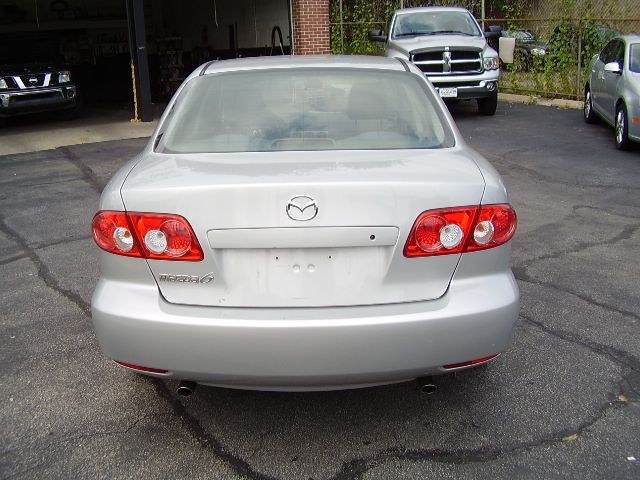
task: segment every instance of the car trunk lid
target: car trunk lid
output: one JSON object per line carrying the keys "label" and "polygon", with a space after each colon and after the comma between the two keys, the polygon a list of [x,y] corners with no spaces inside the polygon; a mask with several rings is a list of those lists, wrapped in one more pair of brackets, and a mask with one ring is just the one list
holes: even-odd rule
{"label": "car trunk lid", "polygon": [[421,212],[431,209],[479,204],[484,190],[483,178],[473,161],[456,149],[428,150],[334,151],[171,155],[150,153],[131,171],[120,192],[128,211],[180,214],[189,221],[204,251],[204,260],[200,262],[147,260],[164,299],[172,303],[199,305],[243,307],[318,307],[396,303],[439,298],[446,291],[459,259],[459,254],[417,258],[404,258],[403,248],[413,223]]}

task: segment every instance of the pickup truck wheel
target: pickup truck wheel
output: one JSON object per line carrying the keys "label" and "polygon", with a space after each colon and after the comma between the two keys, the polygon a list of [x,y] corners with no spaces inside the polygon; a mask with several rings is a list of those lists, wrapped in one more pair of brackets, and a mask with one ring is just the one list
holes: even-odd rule
{"label": "pickup truck wheel", "polygon": [[593,110],[592,99],[591,92],[588,86],[585,91],[584,104],[583,112],[584,114],[584,119],[586,123],[592,124],[596,122],[595,112]]}
{"label": "pickup truck wheel", "polygon": [[497,104],[498,96],[496,91],[488,97],[477,99],[478,110],[480,114],[489,116],[495,114],[497,108]]}
{"label": "pickup truck wheel", "polygon": [[627,113],[625,105],[622,103],[616,108],[615,127],[615,140],[616,148],[621,150],[625,150],[630,147],[630,143],[628,135],[628,120]]}

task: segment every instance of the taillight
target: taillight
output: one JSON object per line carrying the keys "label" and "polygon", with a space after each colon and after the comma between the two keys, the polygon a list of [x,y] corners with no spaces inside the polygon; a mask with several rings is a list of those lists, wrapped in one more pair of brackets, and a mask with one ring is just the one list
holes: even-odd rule
{"label": "taillight", "polygon": [[512,238],[515,232],[517,224],[517,219],[515,211],[510,205],[504,204],[482,206],[478,217],[475,223],[473,234],[465,251],[473,251],[495,247],[504,244]]}
{"label": "taillight", "polygon": [[142,256],[139,246],[133,235],[133,230],[129,220],[124,212],[103,211],[95,215],[92,222],[93,237],[97,245],[105,251],[122,255],[138,257]]}
{"label": "taillight", "polygon": [[138,237],[141,241],[147,258],[156,259],[198,261],[203,259],[203,253],[197,240],[187,220],[177,215],[141,213],[127,213],[129,218]]}
{"label": "taillight", "polygon": [[432,210],[424,212],[417,218],[408,236],[404,251],[405,257],[415,257],[441,255],[466,252],[492,248],[505,243],[510,240],[515,232],[517,220],[515,212],[511,206],[506,204],[476,206]]}
{"label": "taillight", "polygon": [[485,357],[468,361],[457,363],[445,365],[444,364],[443,368],[448,369],[453,369],[458,368],[475,365],[479,365],[487,362],[496,358],[496,357],[500,355],[499,353]]}
{"label": "taillight", "polygon": [[146,213],[102,211],[95,215],[92,223],[93,235],[97,245],[104,250],[115,254],[153,259],[192,261],[199,261],[203,259],[203,252],[188,221],[179,215]]}
{"label": "taillight", "polygon": [[462,207],[464,208],[443,209],[426,211],[417,218],[407,240],[404,250],[404,256],[411,257],[438,255],[462,252],[473,223],[477,214],[477,207]]}
{"label": "taillight", "polygon": [[120,365],[131,369],[146,372],[164,374],[168,373],[168,370],[141,366],[134,364],[123,362],[116,360],[113,361]]}

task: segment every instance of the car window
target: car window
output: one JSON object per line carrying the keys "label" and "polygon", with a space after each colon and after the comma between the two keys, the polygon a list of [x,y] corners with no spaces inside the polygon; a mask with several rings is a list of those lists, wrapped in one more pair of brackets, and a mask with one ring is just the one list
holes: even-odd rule
{"label": "car window", "polygon": [[600,60],[605,64],[613,61],[616,47],[617,47],[618,40],[611,40],[605,47],[600,54]]}
{"label": "car window", "polygon": [[636,73],[640,73],[640,43],[630,45],[629,66],[629,70]]}
{"label": "car window", "polygon": [[613,58],[611,61],[616,62],[620,65],[621,69],[623,67],[624,63],[625,44],[621,41],[619,41],[618,40],[616,49],[614,53]]}
{"label": "car window", "polygon": [[478,36],[482,35],[473,18],[468,12],[462,11],[424,11],[397,15],[392,34],[393,38],[424,34],[422,35],[437,34],[460,34],[472,36]]}
{"label": "car window", "polygon": [[513,38],[526,42],[534,41],[535,39],[534,35],[530,32],[522,30],[507,30],[502,33],[502,37]]}
{"label": "car window", "polygon": [[424,81],[416,75],[403,72],[357,69],[281,69],[211,74],[193,78],[178,97],[157,151],[181,153],[212,152],[247,152],[293,150],[387,149],[440,148],[453,146],[453,135],[445,119],[441,108]]}

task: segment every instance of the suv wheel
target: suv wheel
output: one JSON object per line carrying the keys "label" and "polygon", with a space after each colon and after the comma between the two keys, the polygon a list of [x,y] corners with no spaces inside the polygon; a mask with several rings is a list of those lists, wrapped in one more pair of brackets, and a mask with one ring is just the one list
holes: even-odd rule
{"label": "suv wheel", "polygon": [[496,111],[498,98],[497,91],[496,91],[488,97],[477,99],[478,110],[480,114],[485,115],[494,115]]}
{"label": "suv wheel", "polygon": [[585,91],[583,111],[584,115],[585,122],[591,124],[596,122],[595,112],[593,111],[592,98],[591,94],[590,87],[587,87]]}
{"label": "suv wheel", "polygon": [[625,150],[629,148],[628,128],[627,113],[625,105],[622,103],[618,105],[616,110],[615,125],[615,138],[616,148],[621,150]]}

